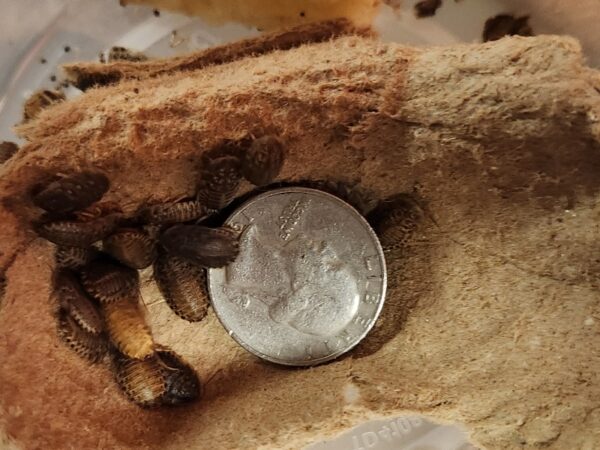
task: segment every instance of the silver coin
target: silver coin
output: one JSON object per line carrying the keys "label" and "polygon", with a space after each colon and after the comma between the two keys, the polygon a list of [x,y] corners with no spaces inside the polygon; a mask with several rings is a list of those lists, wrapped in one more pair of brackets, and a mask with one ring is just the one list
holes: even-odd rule
{"label": "silver coin", "polygon": [[346,352],[359,343],[373,326],[383,306],[386,288],[386,270],[383,252],[376,235],[363,217],[349,205],[332,195],[316,190],[304,188],[284,188],[267,192],[252,199],[243,205],[227,219],[226,224],[242,231],[239,257],[226,268],[208,270],[209,292],[214,310],[229,334],[244,348],[265,360],[286,365],[313,365],[333,359]]}

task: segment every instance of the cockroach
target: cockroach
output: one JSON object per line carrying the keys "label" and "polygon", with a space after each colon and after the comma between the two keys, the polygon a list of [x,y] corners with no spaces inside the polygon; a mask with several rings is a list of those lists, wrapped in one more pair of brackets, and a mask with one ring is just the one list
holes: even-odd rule
{"label": "cockroach", "polygon": [[369,216],[369,220],[373,223],[375,230],[379,236],[383,249],[403,248],[409,244],[424,217],[424,211],[415,200],[408,195],[404,194],[399,194],[391,198],[382,202]]}
{"label": "cockroach", "polygon": [[135,270],[124,266],[107,258],[102,258],[92,261],[81,269],[81,278],[83,287],[90,295],[101,303],[105,304],[136,298],[139,294],[139,273]]}
{"label": "cockroach", "polygon": [[103,240],[103,250],[122,263],[134,269],[142,269],[149,266],[154,260],[156,256],[156,244],[144,230],[132,228],[122,228]]}
{"label": "cockroach", "polygon": [[140,214],[141,220],[147,223],[164,225],[171,224],[202,220],[214,212],[199,201],[195,200],[188,200],[179,202],[169,203],[150,206],[142,210]]}
{"label": "cockroach", "polygon": [[163,369],[157,360],[155,355],[144,360],[132,359],[115,351],[113,358],[112,370],[115,380],[128,399],[139,406],[144,407],[153,407],[161,405],[162,399],[166,393],[167,389],[167,381],[163,373]]}
{"label": "cockroach", "polygon": [[206,281],[206,270],[194,263],[165,252],[159,255],[153,266],[155,280],[166,302],[173,312],[186,321],[193,322],[201,321],[207,314],[209,303]]}
{"label": "cockroach", "polygon": [[59,308],[56,315],[57,325],[57,331],[60,339],[79,355],[91,362],[98,362],[105,356],[108,348],[107,337],[103,334],[93,334],[88,332],[81,327],[70,314],[66,309]]}
{"label": "cockroach", "polygon": [[201,383],[194,369],[188,364],[178,355],[174,352],[162,346],[157,352],[157,356],[161,361],[167,384],[166,391],[162,399],[162,404],[173,405],[177,405],[191,402],[200,397],[202,389]]}
{"label": "cockroach", "polygon": [[210,165],[212,161],[213,161],[226,156],[236,158],[241,163],[247,150],[251,143],[251,140],[248,136],[247,138],[236,140],[231,140],[227,139],[222,141],[217,145],[202,153],[201,157],[202,165],[206,167]]}
{"label": "cockroach", "polygon": [[0,144],[0,164],[3,164],[11,158],[19,149],[18,145],[12,142],[6,141],[2,141]]}
{"label": "cockroach", "polygon": [[61,309],[67,312],[83,330],[90,334],[97,335],[105,331],[105,326],[103,317],[96,304],[87,296],[74,273],[67,269],[63,269],[56,272],[54,278],[54,294]]}
{"label": "cockroach", "polygon": [[131,401],[142,407],[152,407],[162,405],[177,405],[190,402],[198,398],[201,394],[201,384],[194,370],[174,352],[166,348],[162,347],[157,349],[155,354],[144,360],[131,359],[117,352],[113,355],[113,371],[117,384]]}
{"label": "cockroach", "polygon": [[58,268],[64,268],[77,269],[87,264],[97,257],[99,253],[95,248],[91,247],[84,248],[80,247],[62,246],[57,246],[55,253],[55,262]]}
{"label": "cockroach", "polygon": [[52,182],[37,192],[33,196],[33,203],[37,206],[51,213],[63,214],[86,208],[103,197],[109,187],[109,180],[105,175],[95,172],[84,171],[73,175],[61,178]]}
{"label": "cockroach", "polygon": [[116,302],[101,304],[104,314],[109,336],[111,341],[121,353],[130,358],[137,359],[145,359],[154,353],[154,342],[149,328],[145,320],[144,314],[140,307],[136,296],[130,299],[127,299]]}
{"label": "cockroach", "polygon": [[122,210],[119,204],[111,201],[102,201],[93,204],[85,209],[76,211],[72,214],[77,221],[84,222],[90,222],[104,216],[107,216],[113,214],[122,214]]}
{"label": "cockroach", "polygon": [[510,14],[500,14],[486,20],[484,27],[482,40],[485,42],[497,40],[505,36],[515,35],[528,36],[533,36],[533,31],[528,22],[529,16],[516,17]]}
{"label": "cockroach", "polygon": [[144,53],[123,47],[119,46],[112,46],[109,51],[106,59],[108,63],[117,61],[121,61],[140,62],[145,61],[149,59]]}
{"label": "cockroach", "polygon": [[172,254],[189,260],[204,267],[211,267],[213,268],[222,267],[234,261],[239,253],[239,233],[229,227],[211,228],[199,225],[176,225],[163,232],[160,238],[160,242],[167,252]]}
{"label": "cockroach", "polygon": [[245,155],[242,166],[242,174],[248,181],[258,186],[261,186],[272,182],[279,174],[283,166],[285,158],[285,153],[283,144],[278,138],[272,135],[265,135],[253,141]]}
{"label": "cockroach", "polygon": [[200,175],[200,180],[198,186],[197,199],[207,208],[219,210],[228,205],[234,198],[240,184],[242,178],[241,171],[241,163],[240,159],[234,156],[224,156],[218,158],[212,159],[203,165]]}
{"label": "cockroach", "polygon": [[442,6],[442,0],[423,0],[416,3],[414,7],[415,9],[415,13],[418,18],[430,17],[435,15],[436,11]]}
{"label": "cockroach", "polygon": [[34,93],[27,99],[24,105],[23,118],[24,123],[34,118],[44,109],[54,104],[65,100],[65,94],[59,91],[47,90],[42,90]]}
{"label": "cockroach", "polygon": [[349,183],[341,181],[323,180],[309,181],[303,182],[302,185],[327,192],[340,198],[354,207],[357,211],[366,216],[378,206],[378,198],[371,192],[354,183]]}
{"label": "cockroach", "polygon": [[35,225],[34,227],[38,235],[58,245],[86,248],[110,234],[117,228],[122,217],[116,213],[87,222],[81,222],[70,220],[58,220],[40,223]]}

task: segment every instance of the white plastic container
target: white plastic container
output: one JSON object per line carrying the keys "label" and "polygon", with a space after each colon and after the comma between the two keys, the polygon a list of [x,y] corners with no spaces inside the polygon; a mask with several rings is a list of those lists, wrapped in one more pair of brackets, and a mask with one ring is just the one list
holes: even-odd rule
{"label": "white plastic container", "polygon": [[[60,65],[69,61],[97,60],[100,53],[115,45],[147,52],[151,56],[171,56],[258,34],[256,30],[233,24],[220,27],[209,26],[200,20],[162,11],[157,17],[150,8],[132,7],[122,8],[116,0],[0,0],[2,14],[0,34],[0,140],[16,140],[12,128],[21,118],[23,101],[35,90],[55,87],[61,83]],[[414,0],[405,0],[399,13],[386,6],[375,22],[383,40],[400,42],[412,45],[438,45],[459,42],[480,42],[485,19],[500,13],[530,14],[534,33],[570,33],[582,39],[590,66],[600,66],[600,7],[597,0],[583,0],[576,2],[566,0],[526,1],[474,0],[446,1],[433,18],[417,19],[413,13]],[[457,427],[436,425],[424,418],[404,417],[368,422],[346,432],[334,440],[310,445],[308,450],[467,450],[476,448],[468,444],[465,432]],[[77,89],[69,88],[67,95],[78,95]]]}

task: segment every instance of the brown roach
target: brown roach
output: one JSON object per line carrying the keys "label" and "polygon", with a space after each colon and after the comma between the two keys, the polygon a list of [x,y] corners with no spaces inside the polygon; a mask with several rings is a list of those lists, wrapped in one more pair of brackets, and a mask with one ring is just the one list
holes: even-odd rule
{"label": "brown roach", "polygon": [[189,260],[204,267],[222,267],[234,261],[239,253],[239,233],[229,227],[211,228],[199,225],[176,225],[163,232],[160,238],[160,243],[169,253]]}
{"label": "brown roach", "polygon": [[86,208],[95,202],[101,199],[109,187],[109,181],[107,177],[100,173],[86,171],[53,181],[45,187],[37,192],[33,196],[33,203],[37,206],[51,213],[63,214]]}
{"label": "brown roach", "polygon": [[193,368],[174,352],[162,346],[157,352],[157,356],[163,363],[161,366],[165,375],[167,386],[166,392],[162,399],[162,404],[177,405],[187,403],[195,400],[201,396],[202,387],[199,379]]}
{"label": "brown roach", "polygon": [[73,215],[76,220],[82,222],[90,222],[104,216],[107,216],[113,214],[122,214],[123,212],[121,208],[117,203],[110,201],[101,201],[94,204],[82,210],[75,211]]}
{"label": "brown roach", "polygon": [[200,201],[193,200],[163,204],[150,206],[142,210],[140,214],[142,221],[152,224],[171,224],[202,220],[210,215],[213,211],[204,206]]}
{"label": "brown roach", "polygon": [[84,289],[94,298],[103,304],[136,298],[139,294],[139,273],[135,270],[121,265],[106,258],[102,258],[93,261],[81,269],[81,278]]}
{"label": "brown roach", "polygon": [[121,61],[140,62],[145,61],[149,59],[144,53],[132,50],[124,47],[118,46],[112,46],[108,53],[107,60],[108,63],[117,61]]}
{"label": "brown roach", "polygon": [[103,240],[103,250],[125,265],[135,269],[142,269],[149,266],[154,260],[156,256],[156,244],[143,229],[124,228],[116,231],[116,232]]}
{"label": "brown roach", "polygon": [[149,328],[145,320],[144,314],[139,305],[136,297],[130,299],[117,302],[102,304],[108,333],[111,341],[121,353],[130,358],[137,359],[145,359],[154,353],[154,342]]}
{"label": "brown roach", "polygon": [[71,220],[59,220],[40,223],[34,226],[38,235],[58,245],[86,248],[110,234],[116,229],[122,217],[116,213],[87,222],[79,222]]}
{"label": "brown roach", "polygon": [[129,400],[141,407],[152,407],[159,406],[163,397],[167,390],[167,382],[162,369],[155,356],[153,356],[145,360],[131,359],[115,351],[113,358],[112,370],[117,383]]}
{"label": "brown roach", "polygon": [[415,14],[418,18],[422,18],[434,16],[436,12],[442,5],[442,0],[422,0],[414,4]]}
{"label": "brown roach", "polygon": [[174,313],[183,319],[192,322],[201,321],[207,314],[209,303],[206,281],[206,270],[192,262],[164,252],[156,260],[153,267],[155,280],[166,302]]}
{"label": "brown roach", "polygon": [[78,325],[78,324],[66,309],[59,308],[56,315],[57,323],[57,331],[60,338],[64,342],[79,355],[91,362],[98,362],[105,356],[108,348],[108,343],[105,334],[93,334],[88,332]]}
{"label": "brown roach", "polygon": [[207,166],[211,164],[212,161],[227,156],[237,158],[240,162],[243,160],[245,153],[251,142],[251,138],[246,138],[239,140],[224,140],[217,145],[202,154],[201,159],[203,166]]}
{"label": "brown roach", "polygon": [[529,16],[516,17],[510,14],[500,14],[486,20],[483,32],[483,42],[494,41],[506,36],[514,35],[531,36],[534,34],[532,29],[528,22],[529,20]]}
{"label": "brown roach", "polygon": [[162,405],[177,405],[193,401],[201,395],[201,384],[193,368],[172,351],[165,348],[159,348],[154,355],[144,360],[131,359],[117,352],[113,355],[113,372],[118,385],[131,401],[142,407],[152,407]]}
{"label": "brown roach", "polygon": [[65,100],[65,94],[59,91],[47,90],[42,90],[34,93],[27,99],[24,105],[23,117],[23,121],[28,121],[34,118],[44,109],[54,104]]}
{"label": "brown roach", "polygon": [[9,160],[18,150],[20,148],[15,143],[7,141],[2,141],[0,144],[0,164],[2,164]]}
{"label": "brown roach", "polygon": [[57,246],[55,253],[55,260],[57,267],[75,269],[79,268],[87,264],[97,257],[99,253],[95,248],[91,247],[84,248],[80,247],[62,246]]}
{"label": "brown roach", "polygon": [[79,282],[74,273],[67,269],[63,269],[56,272],[54,279],[54,294],[61,309],[67,312],[83,330],[90,334],[97,335],[105,331],[105,326],[103,317],[96,304],[87,295],[83,290]]}
{"label": "brown roach", "polygon": [[357,211],[366,216],[378,206],[378,198],[371,192],[355,183],[350,183],[341,181],[323,180],[313,180],[302,183],[302,185],[327,192],[338,197],[353,206]]}
{"label": "brown roach", "polygon": [[242,166],[242,174],[247,180],[256,185],[261,186],[273,182],[280,172],[283,166],[285,158],[285,153],[283,143],[276,137],[271,135],[267,135],[254,140],[245,155]]}
{"label": "brown roach", "polygon": [[379,236],[381,244],[385,249],[402,248],[407,247],[414,236],[424,217],[424,211],[414,199],[408,195],[404,194],[399,194],[391,198],[382,202],[370,215],[369,219],[374,225],[375,230]]}
{"label": "brown roach", "polygon": [[229,204],[234,198],[240,184],[242,178],[241,171],[241,162],[239,158],[232,156],[225,156],[209,160],[204,164],[200,176],[200,181],[198,186],[197,199],[208,208],[218,210],[223,208]]}

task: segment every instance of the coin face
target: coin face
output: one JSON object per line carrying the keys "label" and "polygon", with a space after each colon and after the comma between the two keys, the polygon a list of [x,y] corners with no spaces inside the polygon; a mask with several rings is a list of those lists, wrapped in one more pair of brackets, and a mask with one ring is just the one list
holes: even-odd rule
{"label": "coin face", "polygon": [[239,255],[235,262],[224,268],[209,270],[209,291],[214,310],[229,334],[247,350],[268,361],[288,365],[312,365],[333,359],[354,347],[372,328],[382,308],[386,289],[386,273],[384,256],[376,235],[362,216],[349,205],[336,197],[318,190],[303,188],[284,188],[267,192],[252,199],[242,206],[227,219],[226,224],[242,231]]}

